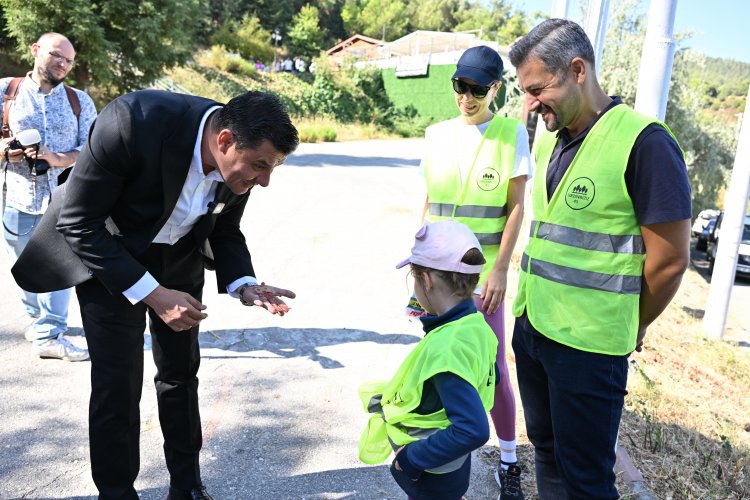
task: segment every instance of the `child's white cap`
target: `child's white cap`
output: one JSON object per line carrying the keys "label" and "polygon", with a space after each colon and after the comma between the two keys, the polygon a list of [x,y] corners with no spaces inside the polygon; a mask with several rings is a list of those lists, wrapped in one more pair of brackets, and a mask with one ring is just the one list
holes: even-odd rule
{"label": "child's white cap", "polygon": [[410,263],[434,269],[469,274],[478,274],[482,272],[483,264],[473,265],[463,263],[462,260],[467,251],[473,248],[481,250],[481,245],[472,231],[464,224],[451,220],[424,224],[415,235],[416,240],[411,252],[411,256],[398,264],[395,268],[401,268]]}

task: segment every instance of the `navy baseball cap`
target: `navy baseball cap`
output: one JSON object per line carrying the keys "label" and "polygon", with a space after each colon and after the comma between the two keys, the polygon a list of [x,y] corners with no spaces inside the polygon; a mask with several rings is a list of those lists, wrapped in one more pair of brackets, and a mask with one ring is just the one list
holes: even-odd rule
{"label": "navy baseball cap", "polygon": [[478,85],[487,86],[502,79],[503,63],[499,54],[494,50],[486,46],[476,46],[468,49],[462,54],[457,63],[457,71],[453,74],[452,79],[465,78],[472,80]]}

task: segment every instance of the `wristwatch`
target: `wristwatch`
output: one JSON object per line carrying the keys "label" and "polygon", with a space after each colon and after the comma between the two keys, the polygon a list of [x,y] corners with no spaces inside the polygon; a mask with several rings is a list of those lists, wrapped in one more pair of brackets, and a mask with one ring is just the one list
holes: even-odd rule
{"label": "wristwatch", "polygon": [[238,293],[241,304],[245,306],[254,306],[254,302],[249,302],[244,299],[244,291],[248,288],[255,285],[247,284],[243,284],[238,288],[237,293]]}

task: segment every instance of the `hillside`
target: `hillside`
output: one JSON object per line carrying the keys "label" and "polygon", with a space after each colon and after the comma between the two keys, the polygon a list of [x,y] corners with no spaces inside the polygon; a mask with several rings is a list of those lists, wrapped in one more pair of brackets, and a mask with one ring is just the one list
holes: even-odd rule
{"label": "hillside", "polygon": [[687,64],[692,83],[701,89],[705,99],[704,114],[709,117],[721,117],[733,124],[737,123],[737,114],[743,112],[745,108],[745,102],[750,84],[750,63],[746,63],[729,59],[706,57],[701,60],[690,60]]}

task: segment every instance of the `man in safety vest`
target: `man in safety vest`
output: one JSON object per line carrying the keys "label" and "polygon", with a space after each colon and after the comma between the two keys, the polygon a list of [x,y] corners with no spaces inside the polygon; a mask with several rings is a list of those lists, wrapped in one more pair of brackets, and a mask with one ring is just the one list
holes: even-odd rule
{"label": "man in safety vest", "polygon": [[534,445],[537,486],[540,499],[587,498],[618,499],[614,471],[616,442],[626,391],[628,356],[634,350],[641,350],[647,326],[664,310],[676,292],[688,263],[691,210],[691,195],[683,153],[667,125],[635,112],[618,97],[609,97],[597,83],[592,45],[580,25],[564,19],[550,19],[535,27],[511,49],[510,58],[517,71],[529,110],[537,112],[549,132],[541,136],[536,147],[537,172],[532,192],[533,212],[529,242],[522,257],[519,289],[513,309],[516,320],[512,343],[516,358],[518,382],[530,442]]}

